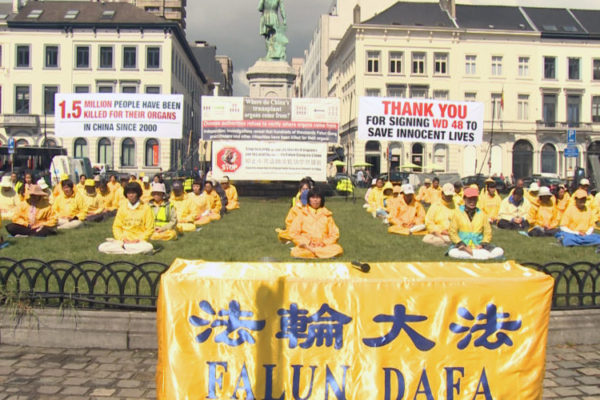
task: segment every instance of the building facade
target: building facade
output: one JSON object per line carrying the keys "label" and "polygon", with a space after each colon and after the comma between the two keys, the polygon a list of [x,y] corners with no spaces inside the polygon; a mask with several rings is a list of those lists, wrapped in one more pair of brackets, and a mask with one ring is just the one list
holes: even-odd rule
{"label": "building facade", "polygon": [[[439,3],[400,2],[364,22],[352,24],[328,59],[328,95],[341,98],[341,115],[340,142],[351,158],[351,163],[370,162],[377,173],[409,163],[425,166],[435,165],[437,170],[458,173],[463,176],[479,173],[521,177],[544,173],[570,177],[577,166],[587,167],[589,160],[600,156],[600,11],[580,9],[465,5],[443,0]],[[366,142],[358,139],[357,130],[358,101],[360,96],[381,96],[483,102],[485,107],[483,144],[478,146],[465,146],[411,142]],[[578,157],[564,157],[569,129],[576,130]]]}
{"label": "building facade", "polygon": [[[77,157],[88,157],[93,164],[105,164],[111,169],[149,173],[198,166],[198,147],[201,109],[200,100],[202,95],[211,93],[211,89],[191,51],[180,25],[149,14],[129,4],[119,3],[59,2],[55,3],[33,2],[20,9],[15,15],[8,15],[0,29],[0,141],[4,145],[12,137],[17,146],[44,147],[64,147],[69,155]],[[184,98],[184,115],[182,139],[89,137],[61,138],[56,136],[54,128],[55,93],[123,93],[182,94]]]}

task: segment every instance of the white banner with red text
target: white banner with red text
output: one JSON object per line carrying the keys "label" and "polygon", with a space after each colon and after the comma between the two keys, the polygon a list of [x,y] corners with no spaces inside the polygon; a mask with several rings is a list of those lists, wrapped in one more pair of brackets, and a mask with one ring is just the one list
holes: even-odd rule
{"label": "white banner with red text", "polygon": [[476,145],[481,144],[483,132],[484,104],[477,102],[445,101],[422,99],[389,98],[377,97],[360,97],[359,104],[359,120],[358,124],[359,140],[429,142],[463,145]]}
{"label": "white banner with red text", "polygon": [[222,141],[214,141],[212,145],[213,176],[216,180],[226,176],[233,180],[270,180],[297,181],[307,176],[311,176],[316,181],[326,181],[327,143],[304,143],[298,142],[291,146],[289,142],[239,141],[226,142]]}
{"label": "white banner with red text", "polygon": [[338,143],[339,116],[339,98],[266,98],[224,97],[202,96],[202,140],[226,140],[289,141]]}
{"label": "white banner with red text", "polygon": [[183,112],[183,95],[165,95],[106,93],[56,93],[55,98],[55,136],[60,137],[144,137],[182,139]]}

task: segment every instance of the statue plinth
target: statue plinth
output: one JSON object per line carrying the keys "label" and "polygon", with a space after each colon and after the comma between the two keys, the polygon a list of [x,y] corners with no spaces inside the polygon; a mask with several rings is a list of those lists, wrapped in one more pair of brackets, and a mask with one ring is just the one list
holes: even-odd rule
{"label": "statue plinth", "polygon": [[293,86],[296,76],[294,69],[285,61],[258,60],[253,66],[248,69],[246,76],[249,83],[249,96],[252,97],[287,98],[292,97],[293,91]]}

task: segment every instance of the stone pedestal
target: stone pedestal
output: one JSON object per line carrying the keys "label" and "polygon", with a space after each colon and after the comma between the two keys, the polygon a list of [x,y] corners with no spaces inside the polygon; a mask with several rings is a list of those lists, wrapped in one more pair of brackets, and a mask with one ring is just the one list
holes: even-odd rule
{"label": "stone pedestal", "polygon": [[249,97],[284,98],[290,98],[293,94],[293,86],[296,76],[294,69],[286,61],[270,61],[258,60],[247,72],[247,78],[249,82]]}

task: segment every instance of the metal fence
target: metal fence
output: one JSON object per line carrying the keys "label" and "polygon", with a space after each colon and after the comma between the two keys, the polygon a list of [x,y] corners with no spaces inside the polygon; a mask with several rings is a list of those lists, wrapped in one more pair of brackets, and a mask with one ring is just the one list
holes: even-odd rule
{"label": "metal fence", "polygon": [[[43,261],[36,259],[15,260],[8,258],[0,258],[0,304],[24,302],[32,306],[51,307],[61,307],[70,306],[78,308],[136,310],[155,311],[160,275],[168,269],[168,265],[157,262],[137,264],[125,261],[118,261],[106,264],[95,261],[84,261],[76,263],[65,260]],[[552,307],[555,310],[600,308],[600,264],[581,262],[570,264],[556,262],[547,264],[525,263],[522,264],[552,276],[555,280]]]}

